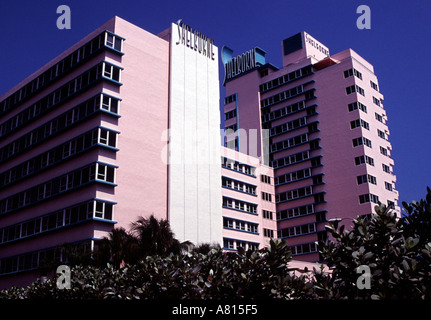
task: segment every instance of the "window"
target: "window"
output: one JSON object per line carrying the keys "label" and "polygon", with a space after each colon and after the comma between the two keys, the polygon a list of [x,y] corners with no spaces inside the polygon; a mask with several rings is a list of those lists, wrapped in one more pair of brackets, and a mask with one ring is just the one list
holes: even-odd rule
{"label": "window", "polygon": [[350,103],[348,106],[349,112],[351,112],[357,109],[358,109],[364,112],[365,113],[367,113],[367,107],[361,103],[359,102],[353,102],[355,103]]}
{"label": "window", "polygon": [[[17,240],[26,237],[67,226],[73,223],[93,218],[93,207],[95,212],[94,216],[102,219],[112,220],[112,216],[113,204],[111,203],[98,200],[92,200],[88,202],[81,203],[72,207],[68,207],[55,212],[49,213],[6,228],[0,228],[0,243],[2,243]],[[1,234],[5,234],[5,230],[9,230],[6,236],[2,238]]]}
{"label": "window", "polygon": [[113,204],[111,203],[98,201],[94,201],[94,217],[108,220],[112,220],[113,208]]}
{"label": "window", "polygon": [[300,198],[308,196],[312,194],[312,186],[309,186],[301,188],[288,191],[277,194],[276,193],[275,199],[277,203],[287,201],[291,201]]}
{"label": "window", "polygon": [[266,175],[263,175],[262,173],[261,177],[261,181],[267,184],[271,184],[271,177]]}
{"label": "window", "polygon": [[289,247],[292,253],[292,255],[296,255],[310,253],[317,252],[317,245],[314,243],[305,243],[307,244],[303,244],[292,246]]}
{"label": "window", "polygon": [[235,249],[234,247],[235,245],[235,241],[231,239],[228,239],[224,238],[223,240],[223,244],[225,249]]}
{"label": "window", "polygon": [[256,168],[227,158],[223,157],[222,158],[222,167],[230,169],[250,176],[255,176],[255,172]]}
{"label": "window", "polygon": [[323,183],[323,176],[321,175],[316,175],[318,176],[314,176],[313,179],[313,185],[318,185]]}
{"label": "window", "polygon": [[277,218],[278,220],[287,219],[295,217],[314,213],[314,207],[311,203],[310,205],[307,205],[294,208],[290,209],[282,210],[278,212],[277,213]]}
{"label": "window", "polygon": [[271,220],[273,220],[273,212],[271,211],[266,210],[262,210],[263,218]]}
{"label": "window", "polygon": [[[38,91],[43,89],[53,81],[79,64],[83,62],[83,61],[99,51],[103,46],[103,42],[107,46],[116,49],[118,52],[122,50],[122,38],[107,31],[100,34],[87,43],[70,54],[34,79],[4,100],[0,102],[0,113],[2,113],[13,107],[24,99],[34,94]],[[76,89],[71,88],[72,92]]]}
{"label": "window", "polygon": [[393,184],[388,182],[385,182],[385,186],[386,190],[393,191]]}
{"label": "window", "polygon": [[227,197],[223,197],[223,207],[228,208],[234,208],[237,210],[242,211],[248,213],[257,214],[257,204],[255,204],[243,201],[236,199],[232,199]]}
{"label": "window", "polygon": [[364,145],[368,146],[368,147],[372,148],[372,145],[370,140],[364,137],[360,137],[352,140],[353,144],[353,147],[356,147],[363,144]]}
{"label": "window", "polygon": [[369,130],[369,123],[361,119],[358,119],[350,122],[351,128],[352,129],[356,128],[361,126],[366,129]]}
{"label": "window", "polygon": [[326,211],[320,211],[322,212],[317,212],[316,215],[316,221],[326,221]]}
{"label": "window", "polygon": [[116,35],[109,32],[106,32],[105,35],[106,35],[105,40],[105,45],[114,49],[121,52],[122,50],[122,42],[124,39]]}
{"label": "window", "polygon": [[390,156],[388,154],[388,150],[385,148],[381,146],[380,147],[380,153],[386,156]]}
{"label": "window", "polygon": [[377,84],[370,80],[370,84],[371,86],[374,90],[379,91],[378,86]]}
{"label": "window", "polygon": [[[312,73],[312,69],[311,66],[307,66],[300,69],[290,72],[290,73],[272,80],[264,83],[261,85],[259,87],[261,93],[265,92],[272,89],[293,81],[299,78],[307,75]],[[266,70],[261,71],[261,77],[268,75],[268,69],[264,69]]]}
{"label": "window", "polygon": [[228,119],[235,118],[237,116],[237,112],[235,108],[234,110],[229,111],[225,113],[225,120],[230,120]]}
{"label": "window", "polygon": [[104,110],[117,114],[118,114],[119,106],[119,100],[116,98],[102,94],[101,97],[101,109]]}
{"label": "window", "polygon": [[232,199],[231,199],[224,197],[223,198],[223,205],[224,207],[233,208],[233,203]]}
{"label": "window", "polygon": [[224,101],[224,105],[226,105],[236,101],[237,97],[237,96],[236,92],[235,94],[233,94],[227,97],[225,97]]}
{"label": "window", "polygon": [[301,127],[307,124],[307,122],[306,117],[301,117],[303,118],[296,119],[292,121],[270,128],[270,136],[278,135],[279,134],[293,130]]}
{"label": "window", "polygon": [[247,231],[251,233],[258,233],[258,224],[252,223],[248,222],[250,223],[247,223]]}
{"label": "window", "polygon": [[375,114],[375,118],[379,121],[383,123],[384,123],[383,118],[380,114],[376,113]]}
{"label": "window", "polygon": [[363,89],[357,85],[351,85],[353,86],[346,87],[346,94],[348,95],[353,93],[356,92],[364,96],[365,96],[364,89]]}
{"label": "window", "polygon": [[383,171],[387,173],[391,173],[390,167],[384,164],[382,164]]}
{"label": "window", "polygon": [[306,151],[295,154],[282,158],[274,160],[271,163],[271,167],[276,168],[286,166],[306,160],[310,158],[310,154],[309,151]]}
{"label": "window", "polygon": [[304,169],[288,173],[279,176],[275,178],[275,185],[279,185],[288,183],[306,178],[310,177],[311,175],[311,169],[309,168],[305,168],[307,169]]}
{"label": "window", "polygon": [[279,151],[303,144],[303,143],[308,142],[309,138],[307,133],[287,139],[270,145],[270,148],[271,152]]}
{"label": "window", "polygon": [[369,164],[373,166],[374,166],[374,159],[370,157],[364,155],[355,158],[355,164],[358,165],[365,163]]}
{"label": "window", "polygon": [[107,164],[96,163],[96,173],[97,171],[96,179],[99,180],[107,182],[114,183],[115,169],[116,168],[106,165]]}
{"label": "window", "polygon": [[226,228],[234,228],[234,220],[232,219],[227,218],[223,218],[223,226]]}
{"label": "window", "polygon": [[381,138],[386,140],[386,136],[384,132],[378,129],[377,130],[378,136]]}
{"label": "window", "polygon": [[360,204],[371,202],[378,204],[379,200],[379,197],[373,194],[364,194],[359,196],[359,200]]}
{"label": "window", "polygon": [[357,183],[360,184],[366,183],[368,182],[375,185],[377,184],[376,179],[377,178],[369,174],[365,174],[357,177]]}
{"label": "window", "polygon": [[362,80],[362,74],[357,70],[353,68],[350,69],[345,71],[344,72],[344,77],[347,78],[354,75],[355,76]]}
{"label": "window", "polygon": [[264,228],[263,230],[264,232],[264,237],[273,238],[274,236],[274,231],[269,229]]}
{"label": "window", "polygon": [[380,107],[381,105],[380,99],[377,98],[373,96],[373,103]]}
{"label": "window", "polygon": [[98,143],[106,145],[112,147],[116,148],[117,133],[108,129],[104,128],[99,128],[99,139]]}
{"label": "window", "polygon": [[303,91],[303,85],[302,85],[295,87],[265,99],[261,100],[261,106],[262,108],[270,106],[281,102],[290,99],[290,98],[302,93]]}
{"label": "window", "polygon": [[262,192],[262,198],[264,201],[268,201],[271,202],[272,200],[272,195],[268,193],[264,192]]}
{"label": "window", "polygon": [[286,238],[307,234],[312,233],[316,231],[316,227],[314,223],[309,223],[311,224],[306,224],[287,228],[281,229],[278,232],[278,237],[281,238]]}
{"label": "window", "polygon": [[388,200],[387,202],[387,206],[388,208],[395,209],[395,202]]}
{"label": "window", "polygon": [[113,65],[106,62],[104,62],[103,65],[103,71],[102,74],[104,75],[102,76],[115,81],[120,82],[120,71],[122,68]]}
{"label": "window", "polygon": [[222,179],[222,187],[233,189],[238,191],[256,195],[256,186],[232,179],[223,176]]}

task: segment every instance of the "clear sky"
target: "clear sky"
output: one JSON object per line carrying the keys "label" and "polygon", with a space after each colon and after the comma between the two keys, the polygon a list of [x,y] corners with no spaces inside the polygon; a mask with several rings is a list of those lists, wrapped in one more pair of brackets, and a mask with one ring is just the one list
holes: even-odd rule
{"label": "clear sky", "polygon": [[[281,68],[281,40],[301,31],[306,31],[329,48],[332,55],[350,47],[374,65],[380,88],[385,98],[384,105],[389,119],[390,139],[393,149],[392,156],[395,162],[395,172],[398,180],[396,186],[400,193],[400,200],[409,202],[425,197],[427,186],[431,186],[431,145],[430,136],[431,104],[429,96],[431,92],[430,78],[431,72],[431,0],[412,0],[408,1],[390,0],[295,0],[267,0],[263,1],[251,0],[175,0],[38,0],[0,0],[0,28],[1,32],[0,49],[0,96],[5,92],[115,15],[119,16],[153,33],[162,31],[181,18],[187,24],[214,39],[217,46],[227,45],[239,54],[257,46],[267,51],[267,61]],[[357,7],[363,4],[371,8],[371,30],[360,30],[356,27]],[[67,4],[71,10],[71,30],[59,30],[56,26],[58,5]],[[225,95],[223,86],[220,95]]]}

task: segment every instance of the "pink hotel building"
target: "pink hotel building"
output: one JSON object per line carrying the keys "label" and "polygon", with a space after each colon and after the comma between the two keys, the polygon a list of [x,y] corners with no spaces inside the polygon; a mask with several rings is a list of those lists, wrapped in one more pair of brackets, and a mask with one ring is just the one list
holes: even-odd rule
{"label": "pink hotel building", "polygon": [[[400,215],[400,209],[397,204],[398,194],[395,188],[396,178],[394,174],[386,112],[383,106],[383,98],[373,66],[351,49],[330,56],[328,48],[305,32],[301,32],[282,41],[283,65],[281,69],[265,61],[265,52],[257,47],[236,57],[232,56],[233,50],[224,47],[221,54],[225,69],[226,98],[224,102],[225,128],[233,130],[226,137],[226,145],[239,151],[261,158],[264,164],[273,167],[274,174],[277,228],[278,237],[286,240],[296,260],[320,261],[316,241],[328,238],[324,226],[332,219],[341,220],[341,224],[351,225],[353,217],[372,214],[378,201],[392,208]],[[256,132],[257,147],[250,148],[250,131]]]}
{"label": "pink hotel building", "polygon": [[82,245],[90,250],[115,227],[130,228],[130,224],[140,216],[154,215],[158,218],[168,219],[177,239],[181,241],[220,243],[226,250],[263,247],[276,233],[273,170],[251,157],[220,146],[220,114],[218,49],[211,39],[180,22],[155,36],[117,16],[106,23],[0,97],[0,288],[30,284],[38,275],[37,269],[47,261],[64,262],[63,243]]}
{"label": "pink hotel building", "polygon": [[395,206],[398,196],[395,190],[385,113],[372,66],[350,49],[330,57],[329,50],[304,32],[284,41],[283,69],[265,63],[264,51],[256,48],[238,58],[231,58],[232,51],[224,47],[222,56],[226,71],[225,127],[244,134],[227,134],[227,147],[220,147],[220,98],[218,50],[212,39],[179,22],[156,36],[118,17],[114,17],[0,97],[0,288],[28,284],[38,276],[37,269],[47,261],[64,262],[63,243],[83,245],[90,250],[115,227],[128,228],[138,217],[153,214],[158,218],[168,219],[177,239],[183,241],[219,243],[226,250],[263,247],[273,237],[286,238],[297,260],[319,261],[315,240],[326,238],[324,227],[326,220],[372,213],[376,200]]}

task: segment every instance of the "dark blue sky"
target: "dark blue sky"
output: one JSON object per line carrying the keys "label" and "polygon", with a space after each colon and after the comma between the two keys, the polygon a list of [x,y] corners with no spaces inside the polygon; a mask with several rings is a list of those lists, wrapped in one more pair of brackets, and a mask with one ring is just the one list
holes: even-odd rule
{"label": "dark blue sky", "polygon": [[[282,0],[273,1],[239,0],[202,0],[184,1],[126,0],[110,1],[92,0],[46,0],[40,1],[0,0],[0,29],[2,33],[0,44],[0,95],[5,92],[56,56],[115,15],[119,16],[153,33],[158,33],[180,18],[187,24],[214,39],[219,48],[226,45],[235,50],[234,55],[258,46],[267,51],[267,61],[281,67],[281,40],[304,30],[327,46],[332,54],[351,48],[373,64],[379,80],[380,90],[385,96],[384,105],[389,118],[390,139],[393,149],[392,155],[395,162],[395,171],[398,180],[396,186],[400,193],[400,200],[409,202],[425,197],[427,186],[431,186],[431,148],[430,135],[431,103],[428,96],[431,92],[430,78],[431,72],[431,0],[390,1],[376,0],[300,0],[296,1]],[[70,30],[60,30],[56,28],[57,7],[63,4],[70,5],[72,22]],[[368,5],[371,10],[371,30],[359,30],[356,26],[357,15],[356,8],[362,4]],[[223,87],[220,94],[225,95]]]}

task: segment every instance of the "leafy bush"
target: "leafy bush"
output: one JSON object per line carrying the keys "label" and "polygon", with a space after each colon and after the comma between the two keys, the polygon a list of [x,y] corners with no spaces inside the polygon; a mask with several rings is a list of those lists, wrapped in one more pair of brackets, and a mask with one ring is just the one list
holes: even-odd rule
{"label": "leafy bush", "polygon": [[[319,243],[321,253],[332,273],[328,273],[315,269],[307,275],[296,276],[288,266],[291,256],[286,243],[277,239],[271,240],[268,247],[258,250],[239,250],[234,253],[226,253],[219,246],[205,245],[182,252],[180,243],[172,240],[172,234],[167,238],[158,238],[156,247],[142,247],[143,240],[149,241],[143,228],[148,226],[154,230],[161,227],[169,230],[167,225],[141,220],[136,226],[137,238],[123,230],[114,232],[104,240],[101,250],[94,253],[94,260],[75,258],[70,260],[79,263],[71,268],[71,289],[57,289],[55,278],[44,282],[39,280],[25,288],[14,287],[0,292],[0,298],[19,299],[31,298],[44,299],[230,299],[253,299],[257,298],[284,299],[431,299],[431,191],[428,187],[426,199],[411,204],[403,203],[407,215],[398,219],[394,212],[382,205],[376,206],[375,213],[369,221],[364,218],[353,219],[353,228],[347,231],[336,221],[326,227],[333,240]],[[357,272],[362,265],[370,269],[370,288],[358,288],[357,283],[359,276]],[[141,257],[148,252],[152,254]]]}
{"label": "leafy bush", "polygon": [[299,297],[312,288],[312,283],[305,284],[304,277],[297,277],[287,271],[287,263],[291,258],[285,242],[280,240],[272,240],[269,247],[256,251],[239,251],[235,253],[224,253],[221,248],[213,248],[206,254],[195,251],[179,254],[172,254],[166,257],[156,255],[147,257],[136,264],[117,268],[110,264],[103,268],[92,266],[76,265],[71,270],[71,289],[60,289],[56,287],[55,279],[44,282],[37,281],[26,288],[12,288],[0,292],[0,298],[101,299],[212,299],[237,298],[288,298]]}
{"label": "leafy bush", "polygon": [[[415,202],[411,204],[403,203],[407,215],[398,219],[393,211],[383,205],[376,206],[375,213],[370,221],[363,219],[356,219],[352,230],[345,231],[343,226],[338,226],[338,221],[326,227],[336,241],[329,241],[320,244],[322,249],[321,253],[327,264],[332,270],[332,276],[326,276],[316,273],[315,291],[321,298],[333,299],[431,299],[431,293],[431,223],[431,191],[428,187],[427,198],[419,203]],[[371,273],[371,288],[360,290],[355,284],[360,275],[356,272],[361,265],[369,266]]]}

